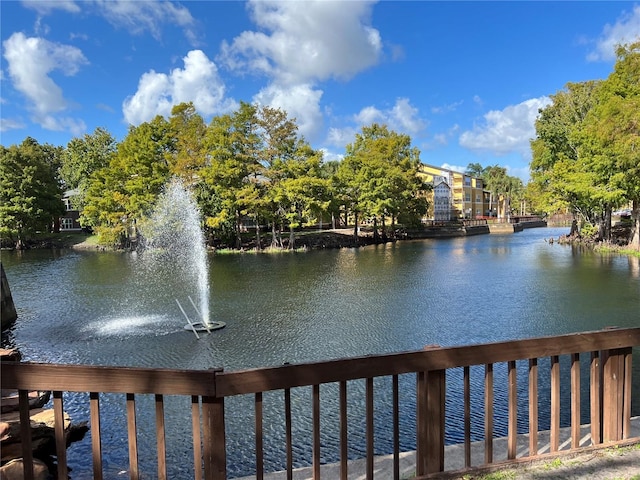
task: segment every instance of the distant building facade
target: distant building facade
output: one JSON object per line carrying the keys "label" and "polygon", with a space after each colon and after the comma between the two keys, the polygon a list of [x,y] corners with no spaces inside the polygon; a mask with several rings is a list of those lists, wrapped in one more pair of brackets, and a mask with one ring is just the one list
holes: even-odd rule
{"label": "distant building facade", "polygon": [[64,192],[63,199],[62,199],[65,206],[65,214],[60,219],[60,231],[81,231],[82,228],[79,222],[80,212],[73,207],[72,200],[73,196],[77,195],[77,190],[69,190]]}
{"label": "distant building facade", "polygon": [[485,190],[482,179],[469,176],[463,173],[422,163],[420,174],[426,182],[433,185],[430,201],[431,206],[429,214],[431,220],[440,221],[448,221],[462,219],[473,219],[487,215],[489,211],[489,192]]}

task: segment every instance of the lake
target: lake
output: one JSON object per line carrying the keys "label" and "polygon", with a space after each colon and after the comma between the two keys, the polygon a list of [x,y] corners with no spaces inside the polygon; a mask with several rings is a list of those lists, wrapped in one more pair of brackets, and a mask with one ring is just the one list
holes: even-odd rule
{"label": "lake", "polygon": [[[588,250],[547,242],[569,232],[567,228],[537,228],[510,235],[484,235],[462,238],[397,242],[364,248],[261,255],[212,255],[208,258],[211,289],[209,304],[213,319],[226,322],[226,328],[197,338],[182,327],[186,323],[175,300],[189,306],[183,282],[167,268],[159,275],[143,268],[142,256],[130,253],[36,250],[1,254],[19,317],[14,327],[3,335],[3,345],[17,347],[25,360],[62,363],[204,369],[220,366],[227,370],[421,349],[424,345],[452,346],[595,330],[610,326],[633,327],[640,325],[640,259],[623,256],[596,254]],[[250,474],[253,466],[252,438],[242,434],[252,424],[247,415],[229,420],[229,476]],[[113,474],[126,467],[126,427],[118,435],[104,439],[105,469]],[[73,479],[85,478],[83,462],[90,458],[89,439],[71,446],[68,459],[74,470]],[[64,405],[75,421],[88,420],[88,405],[71,394]],[[115,426],[124,408],[123,398],[106,396],[103,412]],[[181,431],[184,406],[178,401],[168,403],[168,430]],[[282,447],[265,445],[266,467],[271,470],[283,468],[277,457]],[[408,394],[404,422],[409,428],[415,419],[412,395]],[[189,444],[169,446],[169,456],[189,455]],[[387,454],[384,431],[376,431],[376,452]],[[356,430],[349,455],[356,458],[363,448]],[[266,437],[281,438],[281,426],[276,422],[266,430]],[[297,445],[300,466],[310,447],[304,439]],[[638,379],[634,380],[634,415],[640,414]],[[303,438],[308,427],[303,419],[294,429]],[[496,425],[497,434],[505,426],[498,407]],[[327,400],[328,422],[336,402]],[[338,439],[323,437],[323,445],[332,446]],[[243,398],[228,410],[245,408]],[[456,400],[451,398],[451,415],[456,416]],[[634,368],[638,372],[640,355],[635,353]],[[448,442],[460,440],[455,430]],[[542,408],[541,427],[548,421]],[[416,448],[408,440],[402,448]],[[141,418],[138,425],[143,430],[146,420]],[[412,379],[404,379],[410,392]],[[354,416],[360,407],[354,399]],[[481,424],[473,434],[482,434]]]}

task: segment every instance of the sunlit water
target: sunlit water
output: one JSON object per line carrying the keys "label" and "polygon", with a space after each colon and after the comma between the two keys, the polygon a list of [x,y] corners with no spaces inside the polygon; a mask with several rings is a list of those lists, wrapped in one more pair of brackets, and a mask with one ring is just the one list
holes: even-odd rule
{"label": "sunlit water", "polygon": [[[211,319],[225,321],[228,327],[197,339],[183,328],[184,319],[174,300],[194,293],[172,271],[144,278],[143,259],[136,254],[63,251],[1,252],[20,319],[2,341],[19,348],[26,360],[66,363],[204,369],[221,366],[228,370],[418,349],[431,344],[449,346],[595,330],[608,326],[631,327],[640,326],[640,267],[638,259],[614,255],[600,255],[545,241],[565,233],[567,229],[533,229],[512,235],[485,235],[459,239],[411,241],[363,248],[311,252],[303,254],[208,256]],[[231,476],[250,474],[254,468],[252,398],[244,397],[227,401],[228,470]],[[101,402],[103,424],[110,427],[102,436],[107,478],[128,469],[125,408],[123,396],[104,395]],[[168,438],[182,438],[168,445],[170,478],[191,477],[192,454],[188,399],[168,398],[166,404]],[[274,412],[282,407],[281,394],[265,394],[265,463],[268,470],[283,469],[284,423]],[[293,393],[298,416],[294,429],[296,466],[310,462],[311,413],[308,389],[296,389]],[[323,433],[323,462],[336,460],[338,404],[335,386],[321,386]],[[152,398],[139,398],[140,463],[142,471],[155,472],[155,440]],[[376,453],[389,453],[391,435],[384,423],[390,424],[390,380],[376,378]],[[460,371],[451,371],[447,378],[448,443],[459,441],[463,435],[459,423],[462,382]],[[404,375],[401,380],[402,431],[415,429],[415,378]],[[91,477],[89,436],[68,450],[74,480]],[[505,368],[496,364],[496,434],[506,433]],[[84,395],[66,395],[65,408],[76,421],[88,420],[88,402]],[[363,420],[355,420],[350,428],[350,457],[364,456]],[[364,384],[349,382],[350,416],[362,419]],[[548,425],[548,405],[544,403],[547,360],[541,359],[541,427]],[[482,435],[482,398],[473,396],[474,438]],[[526,368],[519,368],[519,411],[526,412]],[[482,393],[482,369],[472,373],[472,391]],[[635,415],[640,414],[640,391],[635,378],[633,395]],[[563,422],[568,422],[568,388],[563,388]],[[401,439],[403,450],[416,448],[408,436]],[[638,371],[640,354],[636,353],[633,367]],[[521,429],[527,429],[525,417],[518,422]]]}

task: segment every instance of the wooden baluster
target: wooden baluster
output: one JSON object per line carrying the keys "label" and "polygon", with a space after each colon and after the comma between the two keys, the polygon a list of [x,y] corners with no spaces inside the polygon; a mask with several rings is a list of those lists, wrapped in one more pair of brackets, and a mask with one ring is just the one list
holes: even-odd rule
{"label": "wooden baluster", "polygon": [[515,459],[517,450],[517,382],[516,361],[508,361],[508,428],[507,451],[508,459]]}
{"label": "wooden baluster", "polygon": [[347,480],[348,476],[348,435],[347,394],[347,382],[342,380],[339,384],[340,422],[340,474],[341,480]]}
{"label": "wooden baluster", "polygon": [[426,372],[417,372],[416,375],[416,475],[419,476],[426,474],[426,453],[428,450],[426,435],[427,437],[427,423],[429,420],[426,414],[426,404],[427,376]]}
{"label": "wooden baluster", "polygon": [[601,372],[600,353],[596,351],[591,353],[590,372],[590,413],[591,435],[591,441],[593,445],[599,445],[602,441],[602,389]]}
{"label": "wooden baluster", "polygon": [[632,397],[631,399],[632,387],[632,348],[623,349],[624,363],[624,378],[623,417],[623,424],[622,439],[628,439],[631,435],[631,405]]}
{"label": "wooden baluster", "polygon": [[374,391],[373,378],[366,378],[366,392],[365,396],[366,410],[366,470],[365,474],[367,480],[373,480],[374,454]]}
{"label": "wooden baluster", "polygon": [[90,392],[90,426],[92,450],[93,476],[94,480],[102,480],[102,463],[101,440],[100,415],[99,398],[99,393],[95,392]]}
{"label": "wooden baluster", "polygon": [[166,438],[165,433],[164,410],[164,406],[163,395],[157,394],[155,396],[155,410],[156,426],[157,448],[158,474],[158,478],[162,480],[166,480],[167,476],[166,469]]}
{"label": "wooden baluster", "polygon": [[551,363],[550,377],[551,387],[551,410],[550,414],[551,418],[550,433],[550,452],[557,452],[559,448],[560,411],[560,366],[558,356],[551,356]]}
{"label": "wooden baluster", "polygon": [[66,439],[64,419],[63,399],[62,392],[54,390],[53,395],[55,434],[58,478],[63,479],[68,478],[68,474],[66,452]]}
{"label": "wooden baluster", "polygon": [[493,402],[494,398],[493,387],[493,364],[485,364],[485,390],[484,394],[485,412],[485,429],[484,433],[485,437],[485,463],[489,464],[493,462]]}
{"label": "wooden baluster", "polygon": [[400,417],[399,408],[399,382],[398,375],[392,375],[392,387],[393,421],[393,462],[394,480],[399,480],[400,476],[400,469],[399,465],[400,459],[399,455],[400,449],[400,434],[399,415]]}
{"label": "wooden baluster", "polygon": [[136,422],[135,399],[135,395],[131,393],[126,393],[126,400],[127,424],[129,450],[130,480],[138,480],[139,476],[138,465],[137,432]]}
{"label": "wooden baluster", "polygon": [[257,392],[255,395],[254,405],[255,415],[255,444],[256,466],[256,480],[262,480],[264,475],[264,465],[263,442],[263,397],[262,392]]}
{"label": "wooden baluster", "polygon": [[318,383],[312,386],[312,408],[313,436],[312,457],[313,479],[318,480],[320,479],[320,464],[321,460],[320,441],[320,387]]}
{"label": "wooden baluster", "polygon": [[529,413],[529,457],[538,455],[538,390],[538,362],[537,358],[531,358],[529,362],[528,391]]}
{"label": "wooden baluster", "polygon": [[194,463],[194,474],[195,480],[203,480],[203,472],[202,465],[203,461],[202,454],[202,440],[200,412],[199,397],[194,395],[195,396],[191,396],[191,409],[192,425],[193,441]]}
{"label": "wooden baluster", "polygon": [[581,423],[580,400],[580,369],[579,354],[575,353],[571,355],[571,434],[572,438],[571,445],[572,450],[580,447],[580,427]]}
{"label": "wooden baluster", "polygon": [[293,451],[292,428],[291,398],[291,390],[288,388],[284,390],[285,414],[285,426],[286,448],[287,480],[293,480]]}
{"label": "wooden baluster", "polygon": [[463,384],[464,420],[464,440],[465,462],[465,467],[468,468],[471,466],[471,416],[470,397],[470,367],[466,365],[463,369]]}
{"label": "wooden baluster", "polygon": [[19,402],[20,430],[23,460],[23,472],[25,480],[33,480],[34,476],[33,467],[33,455],[30,421],[29,391],[20,389],[18,392]]}

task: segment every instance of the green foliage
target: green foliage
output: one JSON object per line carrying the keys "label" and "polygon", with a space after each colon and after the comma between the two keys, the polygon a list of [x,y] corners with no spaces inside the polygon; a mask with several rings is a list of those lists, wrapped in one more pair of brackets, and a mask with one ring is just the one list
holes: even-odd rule
{"label": "green foliage", "polygon": [[420,165],[419,152],[416,148],[411,148],[411,137],[388,130],[387,126],[375,124],[363,127],[361,133],[356,135],[355,142],[347,146],[345,157],[338,167],[335,176],[337,184],[336,189],[342,202],[355,218],[354,236],[357,236],[358,219],[361,217],[374,223],[374,236],[378,235],[377,228],[378,220],[384,225],[385,219],[391,219],[392,228],[398,219],[407,224],[415,224],[425,215],[428,206],[425,193],[427,188],[418,174]]}
{"label": "green foliage", "polygon": [[495,207],[497,211],[497,216],[500,218],[511,214],[512,205],[518,205],[525,200],[525,191],[521,180],[517,177],[508,175],[506,168],[497,165],[484,167],[477,163],[467,165],[466,174],[483,180],[484,184],[484,188],[490,192],[490,201],[489,209],[492,213]]}
{"label": "green foliage", "polygon": [[14,145],[8,148],[0,147],[0,236],[4,238],[15,239],[19,246],[27,239],[38,231],[48,231],[53,228],[56,219],[64,213],[65,209],[62,200],[62,191],[57,174],[60,167],[61,148],[48,145],[41,145],[29,136],[18,146]]}
{"label": "green foliage", "polygon": [[639,220],[640,188],[640,53],[640,41],[630,45],[618,47],[615,69],[607,79],[597,82],[593,81],[567,85],[566,89],[551,96],[553,103],[542,110],[536,124],[536,137],[532,142],[531,176],[533,186],[528,190],[539,194],[538,207],[548,213],[555,213],[564,207],[590,224],[601,223],[604,228],[604,238],[608,238],[611,226],[610,213],[614,207],[634,202],[634,215],[635,232],[633,242],[640,246]]}
{"label": "green foliage", "polygon": [[74,138],[68,144],[62,155],[60,173],[66,189],[72,189],[76,191],[71,199],[76,209],[83,210],[85,203],[85,194],[89,187],[91,176],[95,171],[108,166],[109,162],[116,150],[117,144],[113,136],[104,129],[97,127],[92,135],[86,134],[81,138]]}
{"label": "green foliage", "polygon": [[123,247],[138,234],[138,223],[143,222],[152,209],[156,199],[170,175],[168,160],[175,151],[174,143],[175,139],[170,135],[167,121],[161,117],[157,117],[151,122],[147,122],[135,127],[131,127],[127,136],[118,146],[107,167],[98,170],[92,175],[85,199],[86,204],[81,216],[81,223],[85,226],[91,226],[98,235],[101,243]]}
{"label": "green foliage", "polygon": [[589,238],[595,238],[598,233],[598,227],[589,223],[585,223],[581,228],[580,233],[582,237]]}
{"label": "green foliage", "polygon": [[[96,129],[93,134],[74,139],[51,160],[63,159],[51,164],[50,173],[59,171],[63,180],[55,184],[78,190],[77,205],[81,210],[80,224],[93,229],[102,244],[123,247],[137,239],[163,187],[171,176],[178,176],[190,187],[203,214],[202,222],[210,242],[240,244],[247,218],[255,224],[256,245],[260,245],[260,225],[270,225],[272,246],[282,248],[282,231],[289,231],[289,249],[294,248],[296,229],[336,218],[344,211],[356,217],[361,214],[365,220],[384,226],[388,222],[418,223],[427,211],[426,188],[418,174],[420,163],[418,150],[412,147],[410,137],[389,131],[386,126],[374,125],[364,128],[342,162],[323,162],[322,152],[314,150],[298,133],[296,124],[283,110],[241,103],[236,112],[214,117],[207,126],[190,102],[174,106],[170,118],[159,117],[131,128],[119,144],[104,129]],[[27,204],[15,206],[27,219],[34,218]],[[17,153],[7,151],[7,170]],[[17,166],[13,170],[25,174],[29,171]],[[9,224],[10,211],[6,208],[5,223]],[[60,202],[60,188],[53,195]]]}

